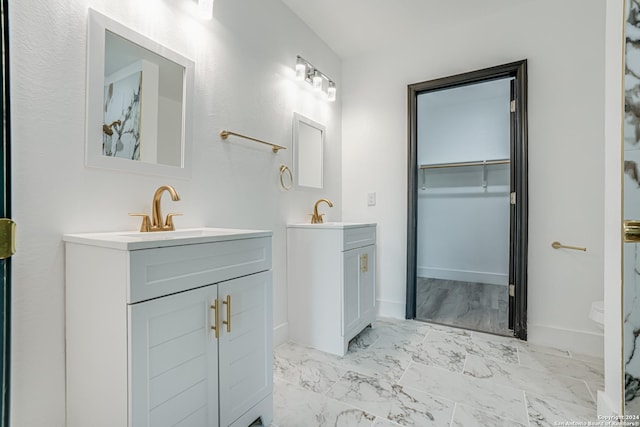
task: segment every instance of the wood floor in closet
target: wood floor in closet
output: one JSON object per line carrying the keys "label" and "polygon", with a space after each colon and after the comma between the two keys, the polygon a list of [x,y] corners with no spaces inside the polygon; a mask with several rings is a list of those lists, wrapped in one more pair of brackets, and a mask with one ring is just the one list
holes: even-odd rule
{"label": "wood floor in closet", "polygon": [[416,314],[416,320],[420,320],[435,323],[502,335],[512,335],[508,328],[508,287],[504,285],[498,285],[419,277],[417,281]]}

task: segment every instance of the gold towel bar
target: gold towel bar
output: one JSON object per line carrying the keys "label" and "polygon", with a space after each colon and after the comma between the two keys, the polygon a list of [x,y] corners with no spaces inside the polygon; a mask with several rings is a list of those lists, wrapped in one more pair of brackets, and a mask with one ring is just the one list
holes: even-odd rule
{"label": "gold towel bar", "polygon": [[557,241],[553,241],[551,245],[554,249],[561,249],[559,248],[570,249],[574,250],[585,251],[586,253],[587,249],[584,247],[580,247],[564,245]]}
{"label": "gold towel bar", "polygon": [[234,132],[226,130],[222,130],[220,133],[220,137],[225,140],[231,135],[247,139],[252,141],[271,146],[274,153],[276,153],[281,149],[286,149],[286,147],[278,145],[261,140],[248,136]]}

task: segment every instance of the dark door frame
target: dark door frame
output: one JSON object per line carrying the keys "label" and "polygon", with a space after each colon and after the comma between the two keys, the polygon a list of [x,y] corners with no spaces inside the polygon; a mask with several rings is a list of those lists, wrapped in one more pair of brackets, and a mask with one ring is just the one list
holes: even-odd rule
{"label": "dark door frame", "polygon": [[[3,123],[1,135],[0,160],[1,165],[0,180],[0,218],[11,218],[11,164],[10,143],[11,139],[10,100],[9,91],[10,87],[9,74],[9,29],[8,0],[1,0],[1,14],[0,31],[2,39],[2,78],[1,93],[3,112],[2,117]],[[10,380],[10,335],[11,327],[10,323],[11,315],[11,258],[0,259],[0,271],[2,275],[0,295],[0,330],[2,334],[0,341],[0,426],[4,427],[9,426]]]}
{"label": "dark door frame", "polygon": [[527,154],[528,150],[527,123],[527,59],[520,61],[414,84],[408,85],[408,197],[407,240],[407,292],[406,319],[414,319],[416,315],[417,216],[418,167],[417,162],[417,96],[421,93],[456,87],[503,78],[513,77],[515,81],[513,87],[515,108],[511,115],[512,130],[511,147],[511,188],[512,196],[511,215],[510,250],[511,254],[509,278],[509,283],[514,285],[514,294],[510,300],[509,325],[513,327],[513,335],[523,340],[527,340],[527,273],[528,229],[528,163]]}

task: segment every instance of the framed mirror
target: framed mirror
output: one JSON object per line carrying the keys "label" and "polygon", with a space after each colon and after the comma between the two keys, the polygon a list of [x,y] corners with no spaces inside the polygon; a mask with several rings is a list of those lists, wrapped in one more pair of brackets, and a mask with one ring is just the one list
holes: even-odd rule
{"label": "framed mirror", "polygon": [[185,57],[101,14],[90,8],[88,28],[86,123],[85,158],[87,166],[175,177],[186,177],[190,176],[191,98],[193,91],[194,62]]}
{"label": "framed mirror", "polygon": [[323,189],[323,170],[324,148],[325,126],[297,113],[294,113],[293,124],[293,150],[295,177],[295,186],[299,189]]}

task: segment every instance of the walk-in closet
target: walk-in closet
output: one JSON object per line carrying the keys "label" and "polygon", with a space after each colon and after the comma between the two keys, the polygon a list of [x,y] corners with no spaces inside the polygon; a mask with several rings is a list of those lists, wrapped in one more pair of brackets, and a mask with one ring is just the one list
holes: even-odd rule
{"label": "walk-in closet", "polygon": [[511,77],[474,84],[421,93],[417,98],[417,198],[416,319],[505,335],[509,334],[508,324],[510,240],[510,122]]}

